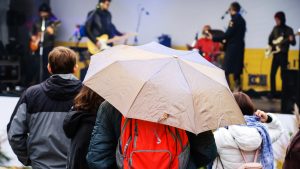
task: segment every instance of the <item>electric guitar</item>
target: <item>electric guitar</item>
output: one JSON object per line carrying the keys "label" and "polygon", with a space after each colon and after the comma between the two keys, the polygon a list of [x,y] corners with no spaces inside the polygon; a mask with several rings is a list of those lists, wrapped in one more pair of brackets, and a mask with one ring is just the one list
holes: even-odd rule
{"label": "electric guitar", "polygon": [[[41,40],[41,33],[43,32],[38,32],[38,34],[37,35],[33,35],[31,38],[30,44],[30,48],[32,52],[36,52],[39,48],[39,44]],[[45,30],[46,32],[48,27],[52,27],[54,29],[58,27],[61,23],[61,21],[57,20],[59,21],[54,21],[51,25],[46,28]]]}
{"label": "electric guitar", "polygon": [[284,38],[285,37],[281,36],[276,39],[272,41],[273,46],[272,44],[271,46],[269,45],[265,52],[265,57],[267,58],[273,55],[274,54],[279,53],[281,50],[280,45],[284,39]]}
{"label": "electric guitar", "polygon": [[[281,52],[281,50],[280,45],[285,42],[289,40],[286,37],[285,40],[283,36],[279,36],[278,38],[273,40],[272,43],[271,47],[270,45],[269,45],[265,52],[265,57],[268,58],[274,54]],[[299,32],[295,34],[295,36],[299,35]]]}
{"label": "electric guitar", "polygon": [[121,36],[116,36],[110,39],[109,40],[109,36],[106,34],[104,34],[96,38],[99,43],[100,41],[100,47],[98,46],[90,40],[87,41],[87,47],[89,52],[93,55],[102,51],[110,47],[108,44],[113,43],[117,43],[123,41],[124,41],[123,43],[127,44],[127,39],[132,36],[136,36],[138,34],[134,33],[128,33]]}

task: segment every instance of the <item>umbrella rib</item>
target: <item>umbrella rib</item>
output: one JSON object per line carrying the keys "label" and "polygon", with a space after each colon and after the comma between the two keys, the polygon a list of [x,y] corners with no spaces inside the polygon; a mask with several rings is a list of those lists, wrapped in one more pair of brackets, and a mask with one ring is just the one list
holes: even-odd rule
{"label": "umbrella rib", "polygon": [[[182,69],[181,64],[179,59],[177,59],[178,64],[181,72],[187,84],[190,91],[190,93],[192,93],[191,88],[184,73]],[[195,110],[194,103],[192,103],[194,112],[197,112]],[[194,130],[196,127],[195,122],[194,124]],[[189,116],[186,116],[190,119],[188,120],[191,120]],[[192,102],[193,100],[193,95],[192,97]],[[194,131],[195,133],[197,132],[195,131]]]}
{"label": "umbrella rib", "polygon": [[[204,73],[201,72],[202,75],[205,76],[210,79],[217,82],[218,83],[226,88],[227,88],[227,90],[231,92],[231,89],[230,91],[229,86],[225,86],[219,82],[208,76]],[[191,68],[197,71],[199,71],[197,69],[192,66],[190,66]],[[189,65],[186,63],[183,62],[185,61],[182,61],[183,63]],[[205,65],[204,64],[204,66],[205,66]],[[224,73],[224,72],[223,71],[223,73]]]}
{"label": "umbrella rib", "polygon": [[[142,86],[139,91],[137,95],[138,97],[140,93],[144,87],[148,80],[152,78],[160,72],[161,72],[164,67],[172,62],[172,59],[170,59],[170,61],[161,66],[161,68],[150,77],[149,78]],[[136,96],[135,98],[131,105],[130,106],[129,110],[127,111],[131,110],[131,109],[137,98]]]}

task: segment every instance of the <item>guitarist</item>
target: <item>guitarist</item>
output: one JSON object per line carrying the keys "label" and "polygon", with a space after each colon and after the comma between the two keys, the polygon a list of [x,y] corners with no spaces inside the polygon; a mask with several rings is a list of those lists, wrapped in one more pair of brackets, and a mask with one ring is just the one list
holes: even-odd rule
{"label": "guitarist", "polygon": [[115,37],[116,36],[122,36],[123,34],[118,31],[112,22],[112,16],[110,12],[108,11],[111,1],[112,0],[99,0],[97,7],[94,11],[89,12],[87,21],[86,21],[85,25],[86,33],[89,39],[100,48],[101,46],[101,42],[97,40],[97,37],[102,36],[100,35],[106,34],[111,38]]}
{"label": "guitarist", "polygon": [[[52,14],[51,9],[49,5],[45,3],[44,3],[40,5],[39,10],[39,18],[37,19],[33,25],[32,29],[31,44],[36,44],[37,47],[34,50],[32,46],[31,48],[34,55],[38,55],[40,54],[40,50],[39,50],[41,45],[43,46],[43,52],[42,56],[43,60],[43,69],[42,80],[46,80],[49,76],[47,68],[48,60],[48,55],[50,51],[54,48],[55,36],[55,28],[52,24],[57,21],[57,18]],[[44,44],[40,44],[42,28],[43,24],[43,19],[44,21],[45,30],[44,33],[44,39],[43,43]]]}
{"label": "guitarist", "polygon": [[286,20],[284,12],[281,11],[276,13],[274,17],[275,19],[276,25],[273,29],[269,37],[268,43],[272,48],[276,48],[276,46],[280,49],[279,52],[274,54],[273,57],[270,76],[271,92],[269,96],[269,100],[273,98],[276,92],[276,83],[275,79],[278,68],[281,67],[281,71],[282,85],[284,91],[285,77],[285,73],[287,69],[288,63],[288,53],[290,44],[295,45],[296,43],[294,34],[292,28],[286,25]]}

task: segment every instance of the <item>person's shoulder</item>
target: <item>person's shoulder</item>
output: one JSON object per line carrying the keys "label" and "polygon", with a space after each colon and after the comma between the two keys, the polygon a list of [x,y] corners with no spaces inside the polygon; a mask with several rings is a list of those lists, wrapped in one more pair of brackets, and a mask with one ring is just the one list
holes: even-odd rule
{"label": "person's shoulder", "polygon": [[114,109],[114,108],[109,102],[105,100],[105,101],[102,102],[100,106],[101,109]]}
{"label": "person's shoulder", "polygon": [[286,29],[289,31],[293,31],[293,30],[290,26],[286,25]]}
{"label": "person's shoulder", "polygon": [[37,85],[30,86],[30,87],[26,89],[25,94],[26,96],[30,96],[31,97],[36,95],[40,93],[42,90],[41,84],[35,84]]}

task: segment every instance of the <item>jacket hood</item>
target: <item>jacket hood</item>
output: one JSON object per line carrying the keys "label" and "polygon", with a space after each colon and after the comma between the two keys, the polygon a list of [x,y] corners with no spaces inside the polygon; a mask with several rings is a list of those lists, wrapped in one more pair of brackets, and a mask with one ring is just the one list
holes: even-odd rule
{"label": "jacket hood", "polygon": [[73,79],[65,79],[61,77],[58,75],[53,75],[41,84],[42,88],[46,94],[46,95],[52,99],[59,100],[68,100],[74,98],[77,93],[78,93],[82,86],[82,85],[81,81]]}
{"label": "jacket hood", "polygon": [[82,124],[87,123],[93,125],[95,124],[95,122],[97,114],[89,113],[90,112],[78,111],[72,111],[70,112],[69,112],[67,116],[66,116],[64,120],[63,127],[65,133],[68,138],[73,138],[78,130],[78,129],[81,125]]}

